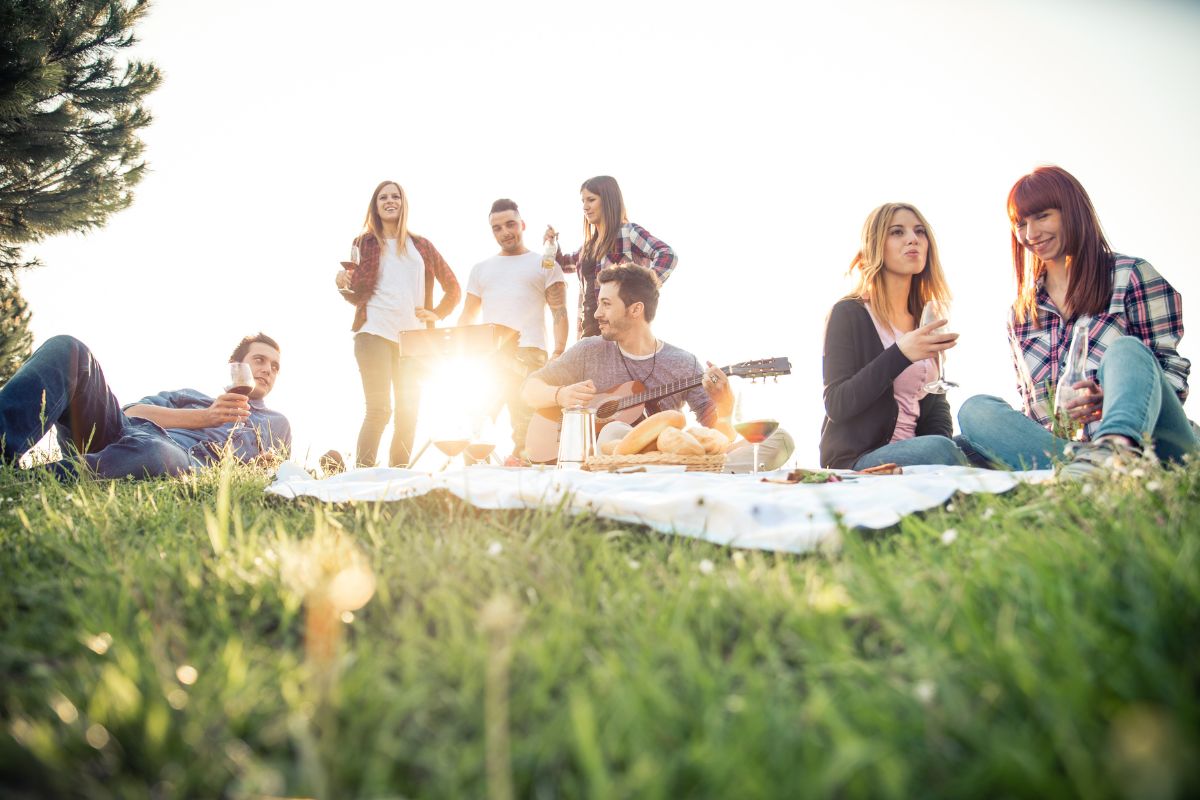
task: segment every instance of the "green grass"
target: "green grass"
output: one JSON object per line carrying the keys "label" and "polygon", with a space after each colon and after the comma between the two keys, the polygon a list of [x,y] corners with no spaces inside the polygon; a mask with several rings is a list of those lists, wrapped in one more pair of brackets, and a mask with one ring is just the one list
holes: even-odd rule
{"label": "green grass", "polygon": [[[226,467],[183,481],[60,484],[26,473],[0,472],[0,795],[15,797],[506,797],[890,797],[989,796],[1182,797],[1200,789],[1200,464],[1098,487],[1023,487],[1007,495],[967,497],[885,532],[845,532],[840,553],[800,557],[736,551],[560,512],[484,513],[440,494],[402,503],[332,507],[268,499],[265,476]],[[333,568],[360,558],[377,578],[375,596],[346,623],[333,665],[306,656],[304,587],[317,579],[299,569],[306,542]]]}

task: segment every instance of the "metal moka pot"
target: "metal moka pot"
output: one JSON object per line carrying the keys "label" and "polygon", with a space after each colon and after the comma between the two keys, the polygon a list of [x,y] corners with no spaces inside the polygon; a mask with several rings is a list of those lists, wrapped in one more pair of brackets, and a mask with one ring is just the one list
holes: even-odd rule
{"label": "metal moka pot", "polygon": [[571,407],[563,410],[557,464],[560,469],[580,469],[589,457],[596,454],[595,416],[594,409],[583,407]]}

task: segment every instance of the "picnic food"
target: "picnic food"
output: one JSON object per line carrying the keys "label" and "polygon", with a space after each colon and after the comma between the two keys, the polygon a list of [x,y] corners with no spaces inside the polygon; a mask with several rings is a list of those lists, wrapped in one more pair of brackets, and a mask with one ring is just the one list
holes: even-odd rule
{"label": "picnic food", "polygon": [[632,455],[640,452],[649,445],[656,442],[663,431],[668,428],[682,429],[686,423],[686,418],[682,412],[675,410],[665,410],[652,415],[641,422],[622,438],[614,453],[618,455]]}
{"label": "picnic food", "polygon": [[660,435],[657,441],[658,449],[663,452],[681,455],[695,455],[700,456],[705,455],[705,448],[690,434],[673,427],[667,427]]}
{"label": "picnic food", "polygon": [[710,428],[695,426],[685,430],[703,446],[705,454],[713,455],[725,452],[730,443],[728,437],[720,431]]}
{"label": "picnic food", "polygon": [[894,463],[886,463],[872,467],[857,471],[858,474],[879,475],[897,475],[902,474],[903,470],[900,466]]}
{"label": "picnic food", "polygon": [[600,452],[604,455],[614,455],[620,440],[610,440],[599,445]]}

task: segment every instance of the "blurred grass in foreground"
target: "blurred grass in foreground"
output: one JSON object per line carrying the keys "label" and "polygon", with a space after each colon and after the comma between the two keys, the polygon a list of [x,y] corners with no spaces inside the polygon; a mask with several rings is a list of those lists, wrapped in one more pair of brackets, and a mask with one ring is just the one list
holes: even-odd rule
{"label": "blurred grass in foreground", "polygon": [[732,550],[560,512],[481,512],[441,494],[399,503],[332,507],[267,498],[265,477],[227,464],[191,479],[62,485],[26,472],[0,471],[0,795],[15,797],[761,797],[1060,796],[1166,798],[1200,793],[1200,465],[1094,485],[1023,487],[1005,496],[964,497],[885,532],[845,532],[840,554],[798,557]]}

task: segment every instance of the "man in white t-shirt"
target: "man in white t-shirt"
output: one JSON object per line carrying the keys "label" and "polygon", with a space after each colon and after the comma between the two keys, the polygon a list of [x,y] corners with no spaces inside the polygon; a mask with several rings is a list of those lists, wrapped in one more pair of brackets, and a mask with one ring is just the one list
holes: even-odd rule
{"label": "man in white t-shirt", "polygon": [[488,221],[501,252],[473,266],[470,273],[465,303],[458,325],[473,324],[482,310],[482,322],[503,325],[520,332],[515,360],[497,364],[498,392],[493,408],[495,414],[504,404],[509,408],[515,456],[520,457],[532,411],[521,399],[520,388],[527,375],[543,367],[547,361],[545,306],[549,306],[552,314],[554,334],[554,349],[549,357],[556,358],[565,350],[568,330],[564,274],[556,262],[550,269],[543,268],[541,255],[528,249],[522,240],[526,227],[516,203],[508,199],[499,199],[492,206]]}

